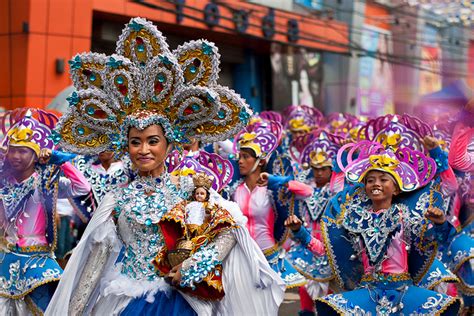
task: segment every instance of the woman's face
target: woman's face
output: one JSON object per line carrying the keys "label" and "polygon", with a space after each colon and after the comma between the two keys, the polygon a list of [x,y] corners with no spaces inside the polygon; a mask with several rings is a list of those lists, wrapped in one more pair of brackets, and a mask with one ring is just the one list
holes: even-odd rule
{"label": "woman's face", "polygon": [[365,177],[365,189],[366,193],[370,199],[374,202],[383,202],[392,201],[393,196],[398,194],[400,190],[399,189],[397,184],[395,184],[393,177],[388,174],[389,173],[374,170],[369,172]]}
{"label": "woman's face", "polygon": [[34,168],[35,162],[37,161],[37,157],[34,151],[30,148],[21,146],[21,147],[10,146],[6,155],[6,159],[9,165],[13,172],[23,172],[29,169]]}
{"label": "woman's face", "polygon": [[242,176],[246,176],[250,174],[257,160],[257,159],[251,150],[247,149],[242,149],[239,154],[238,167],[239,165],[239,171]]}
{"label": "woman's face", "polygon": [[147,175],[158,176],[164,170],[164,162],[168,153],[169,146],[164,134],[162,127],[158,125],[152,125],[142,130],[132,127],[129,132],[128,143],[128,149],[131,160],[134,165],[139,171],[140,175]]}
{"label": "woman's face", "polygon": [[207,195],[207,191],[203,188],[202,187],[198,187],[195,191],[195,200],[199,202],[205,202],[206,200]]}

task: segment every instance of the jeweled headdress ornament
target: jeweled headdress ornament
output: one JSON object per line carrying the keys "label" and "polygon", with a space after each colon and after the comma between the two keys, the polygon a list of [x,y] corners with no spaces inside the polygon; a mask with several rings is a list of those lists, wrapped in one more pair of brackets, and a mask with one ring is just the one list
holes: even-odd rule
{"label": "jeweled headdress ornament", "polygon": [[257,158],[265,160],[273,153],[280,143],[283,129],[279,122],[263,119],[257,116],[258,117],[252,117],[248,126],[235,136],[234,141],[234,152],[236,153],[242,149],[246,148],[254,151]]}
{"label": "jeweled headdress ornament", "polygon": [[[378,142],[364,141],[357,143],[348,144],[344,146],[338,151],[337,158],[337,162],[342,171],[344,171],[348,180],[352,182],[362,182],[366,174],[372,170],[376,170],[388,173],[394,177],[401,191],[407,192],[415,190],[428,184],[433,178],[436,172],[436,163],[433,159],[426,156],[421,152],[407,147],[399,148],[395,151],[388,149]],[[342,157],[344,152],[347,152],[347,163],[345,163]]]}
{"label": "jeweled headdress ornament", "polygon": [[53,149],[55,143],[50,139],[51,131],[59,119],[52,113],[40,109],[28,108],[21,108],[14,110],[5,112],[0,117],[0,127],[3,135],[5,136],[1,143],[0,147],[2,151],[6,152],[9,146],[23,147],[27,147],[31,149],[39,156],[40,150],[45,148],[49,149]]}
{"label": "jeweled headdress ornament", "polygon": [[290,155],[305,169],[311,167],[315,168],[332,167],[338,150],[343,142],[343,138],[321,131],[317,130],[296,139],[294,139],[290,145]]}
{"label": "jeweled headdress ornament", "polygon": [[163,127],[167,140],[179,143],[185,143],[194,138],[205,143],[226,139],[231,137],[245,126],[251,112],[243,99],[232,90],[217,84],[220,56],[214,44],[203,40],[187,42],[171,53],[165,38],[151,22],[141,18],[133,18],[125,27],[117,43],[116,54],[109,56],[90,52],[77,55],[70,61],[71,75],[76,91],[68,99],[70,106],[58,125],[54,137],[59,146],[76,153],[98,153],[105,150],[120,151],[127,138],[128,130],[131,126],[142,129],[153,124],[159,124]]}
{"label": "jeweled headdress ornament", "polygon": [[285,109],[283,115],[285,119],[284,128],[293,131],[300,131],[309,132],[314,129],[320,126],[324,119],[324,115],[316,108],[305,105],[299,105],[297,106],[290,106]]}
{"label": "jeweled headdress ornament", "polygon": [[417,118],[407,114],[399,115],[388,114],[368,121],[365,126],[360,129],[359,135],[363,135],[364,138],[371,141],[376,141],[388,148],[389,147],[395,150],[400,147],[407,147],[419,151],[426,152],[423,140],[425,136],[434,136],[431,127]]}

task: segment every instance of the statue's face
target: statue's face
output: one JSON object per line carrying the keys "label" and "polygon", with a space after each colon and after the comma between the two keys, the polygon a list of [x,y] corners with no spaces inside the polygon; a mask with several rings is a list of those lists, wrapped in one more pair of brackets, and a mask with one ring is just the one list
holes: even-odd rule
{"label": "statue's face", "polygon": [[199,202],[205,202],[207,197],[207,192],[205,188],[200,187],[195,190],[195,200]]}

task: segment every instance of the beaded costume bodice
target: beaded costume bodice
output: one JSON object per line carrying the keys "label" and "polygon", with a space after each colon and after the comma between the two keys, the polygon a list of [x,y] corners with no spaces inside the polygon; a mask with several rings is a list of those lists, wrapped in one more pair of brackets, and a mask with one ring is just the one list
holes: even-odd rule
{"label": "beaded costume bodice", "polygon": [[150,178],[140,178],[130,183],[128,187],[119,190],[116,195],[117,203],[114,212],[117,221],[118,233],[124,245],[124,249],[122,263],[122,273],[133,279],[140,280],[147,280],[151,281],[157,278],[155,269],[151,262],[157,254],[163,245],[163,240],[160,229],[157,224],[163,215],[180,201],[177,187],[172,183],[167,173],[163,177],[154,179]]}

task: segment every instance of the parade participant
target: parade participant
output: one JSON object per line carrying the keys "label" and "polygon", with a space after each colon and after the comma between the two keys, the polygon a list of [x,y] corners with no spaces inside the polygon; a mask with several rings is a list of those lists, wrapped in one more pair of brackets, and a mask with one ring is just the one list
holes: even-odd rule
{"label": "parade participant", "polygon": [[306,284],[304,277],[285,259],[284,243],[287,239],[288,231],[283,227],[283,223],[288,214],[298,213],[296,196],[307,197],[312,193],[311,187],[292,180],[292,176],[276,175],[265,172],[267,162],[279,143],[282,129],[280,124],[276,122],[253,119],[253,124],[249,125],[235,137],[234,144],[239,157],[238,162],[238,167],[241,179],[232,186],[230,196],[238,204],[244,215],[248,218],[247,227],[252,237],[264,253],[271,266],[281,277],[285,282],[288,288],[297,287]]}
{"label": "parade participant", "polygon": [[[292,140],[305,135],[315,129],[322,127],[324,119],[323,114],[316,108],[305,105],[300,105],[296,106],[288,106],[283,113],[283,120],[282,125],[284,129],[280,143],[277,149],[280,154],[284,155],[288,153],[288,150]],[[300,169],[295,160],[292,163],[294,171],[296,172]]]}
{"label": "parade participant", "polygon": [[[53,114],[37,109],[18,109],[6,113],[2,121],[2,126],[5,136],[1,144],[4,159],[0,184],[0,246],[0,315],[38,315],[44,312],[53,294],[57,281],[61,278],[62,270],[55,259],[54,254],[57,245],[56,198],[77,198],[88,195],[90,187],[85,178],[67,162],[63,164],[65,155],[52,151],[54,143],[49,137],[57,119]],[[8,119],[10,128],[5,131],[5,123]]]}
{"label": "parade participant", "polygon": [[[180,292],[158,276],[152,262],[163,246],[163,235],[158,225],[162,216],[182,201],[177,181],[166,170],[164,163],[173,143],[186,143],[191,138],[209,142],[225,139],[233,135],[246,124],[250,111],[240,96],[225,87],[217,85],[219,56],[213,44],[203,40],[186,43],[171,54],[164,37],[153,24],[141,18],[133,18],[126,26],[117,43],[116,55],[108,56],[92,53],[76,55],[71,62],[72,78],[77,92],[70,98],[71,106],[61,120],[57,129],[58,144],[74,152],[91,153],[111,149],[115,152],[127,150],[133,165],[138,171],[139,176],[126,187],[106,195],[94,215],[73,254],[46,314],[50,315],[85,314],[97,314],[146,315],[150,314],[187,315],[233,314],[242,310],[252,314],[276,310],[282,299],[282,292],[266,264],[257,257],[247,258],[243,252],[239,253],[247,263],[230,269],[224,265],[223,273],[229,272],[227,280],[234,285],[232,299],[219,301],[217,305]],[[185,261],[181,270],[172,276],[179,285],[192,271],[197,271],[207,262],[192,262],[188,265]],[[202,257],[224,259],[227,251],[221,235],[215,238],[216,247],[208,256],[201,252]],[[241,307],[243,299],[250,300],[252,296],[263,297],[261,293],[272,300],[259,299]]]}
{"label": "parade participant", "polygon": [[[303,137],[300,137],[293,141],[290,148],[294,148],[293,152],[300,152],[298,162],[305,170],[300,175],[306,174],[306,182],[312,186],[313,190],[312,196],[305,199],[301,214],[304,225],[313,236],[322,242],[320,223],[321,217],[327,205],[328,201],[342,186],[338,189],[330,185],[338,175],[332,171],[339,145],[342,139],[330,134],[324,132],[318,133],[313,132]],[[302,244],[299,242],[292,246],[288,254],[288,258],[295,268],[309,280],[305,286],[299,288],[300,300],[301,308],[300,315],[314,315],[314,300],[319,297],[327,294],[329,289],[329,282],[332,278],[332,272],[326,255],[318,256],[314,255]]]}
{"label": "parade participant", "polygon": [[[316,253],[321,254],[326,250],[334,274],[341,288],[349,291],[320,298],[315,302],[320,315],[353,314],[396,315],[400,314],[443,315],[456,315],[460,307],[459,299],[415,286],[423,277],[436,254],[436,241],[448,238],[451,231],[443,212],[437,208],[442,202],[440,192],[431,191],[425,198],[425,203],[411,206],[404,204],[403,193],[410,192],[426,185],[433,179],[436,167],[435,161],[420,152],[407,149],[394,152],[375,142],[364,141],[350,146],[354,149],[348,157],[348,165],[341,166],[349,181],[364,183],[357,185],[344,193],[345,198],[339,208],[328,207],[323,216],[322,227],[324,244],[312,237],[301,225],[301,221],[293,216],[284,223],[294,231],[294,235]],[[357,159],[353,155],[354,151],[359,153]]]}

